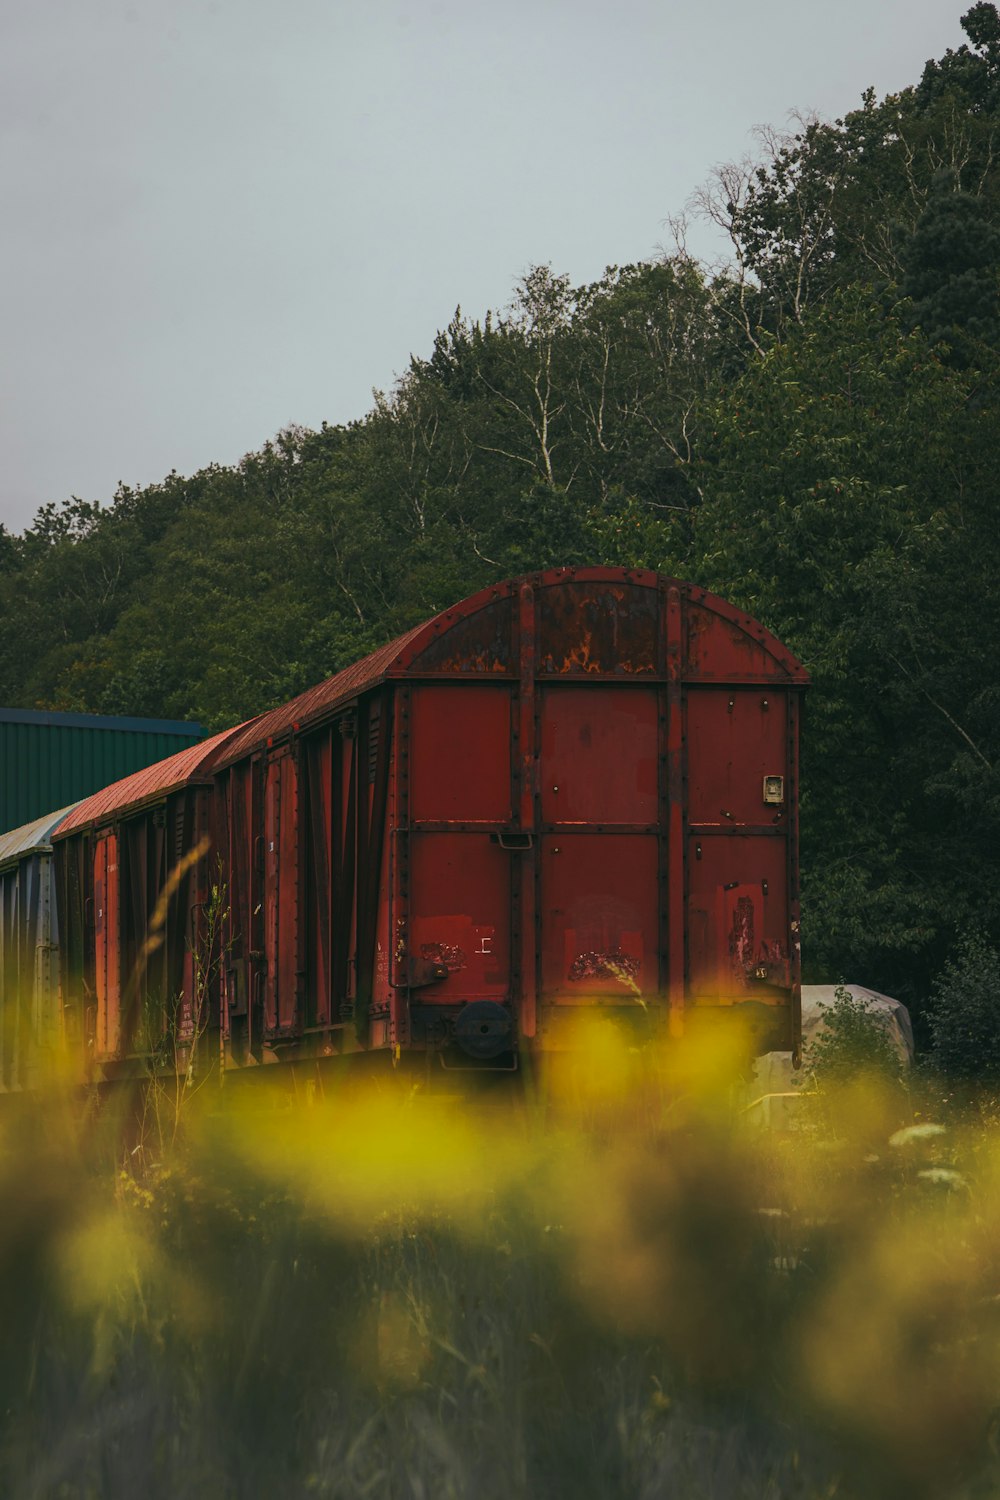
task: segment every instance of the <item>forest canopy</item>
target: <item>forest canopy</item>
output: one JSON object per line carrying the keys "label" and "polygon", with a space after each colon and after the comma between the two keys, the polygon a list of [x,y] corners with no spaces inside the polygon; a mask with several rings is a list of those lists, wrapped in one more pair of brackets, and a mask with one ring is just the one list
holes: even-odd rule
{"label": "forest canopy", "polygon": [[967,42],[928,64],[912,86],[878,100],[870,90],[845,118],[759,132],[754,156],[722,166],[688,206],[723,229],[731,253],[711,268],[686,252],[682,229],[671,252],[578,287],[543,263],[521,278],[509,306],[473,320],[460,311],[365,416],[345,427],[288,428],[240,461],[138,489],[121,486],[106,507],[75,499],[45,506],[21,536],[0,529],[0,612],[11,625],[0,640],[0,700],[8,706],[201,719],[215,729],[276,704],[490,580],[545,566],[595,562],[650,567],[707,585],[756,615],[801,658],[813,677],[803,738],[804,950],[808,976],[856,979],[919,1002],[965,935],[1000,936],[1000,693],[995,668],[1000,616],[996,443],[1000,417],[1000,22],[995,4],[977,3],[961,19]]}

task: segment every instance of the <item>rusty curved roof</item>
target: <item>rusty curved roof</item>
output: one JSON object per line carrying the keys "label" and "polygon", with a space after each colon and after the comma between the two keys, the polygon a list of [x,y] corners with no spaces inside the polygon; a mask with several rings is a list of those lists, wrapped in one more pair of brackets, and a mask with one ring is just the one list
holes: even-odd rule
{"label": "rusty curved roof", "polygon": [[728,621],[736,630],[750,638],[780,667],[790,681],[805,685],[809,676],[791,652],[770,632],[744,612],[701,587],[648,570],[598,566],[592,567],[555,568],[493,584],[425,621],[287,703],[270,710],[241,728],[217,758],[216,769],[230,764],[317,721],[388,678],[406,675],[429,645],[459,623],[501,599],[516,597],[522,584],[529,583],[538,591],[570,582],[630,584],[650,589],[679,588],[690,601]]}
{"label": "rusty curved roof", "polygon": [[146,802],[155,800],[182,786],[207,780],[221,754],[231,738],[247,726],[241,724],[202,741],[111,784],[78,803],[56,830],[54,837],[60,839],[81,828],[90,826],[125,812]]}
{"label": "rusty curved roof", "polygon": [[557,568],[493,584],[420,624],[340,672],[256,718],[189,747],[94,794],[70,810],[53,835],[56,839],[161,797],[183,785],[207,780],[215,771],[318,720],[389,677],[406,675],[433,641],[498,600],[514,597],[522,584],[529,583],[537,590],[572,582],[626,584],[651,589],[680,589],[690,602],[728,621],[743,637],[752,639],[791,681],[805,686],[809,676],[791,652],[758,622],[718,596],[694,585],[646,570],[605,567]]}

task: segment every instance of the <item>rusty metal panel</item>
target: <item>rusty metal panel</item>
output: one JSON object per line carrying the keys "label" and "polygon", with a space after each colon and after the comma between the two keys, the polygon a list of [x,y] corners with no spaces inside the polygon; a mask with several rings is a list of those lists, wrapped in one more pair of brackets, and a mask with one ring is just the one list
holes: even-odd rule
{"label": "rusty metal panel", "polygon": [[[184,831],[172,846],[167,836],[168,810],[147,811],[119,825],[119,851],[121,867],[121,926],[122,972],[126,987],[123,1030],[130,1049],[134,1026],[142,1021],[139,1045],[154,1046],[165,1034],[184,983],[183,966],[171,963],[174,948],[173,931],[177,923],[177,909],[185,894],[171,878]],[[162,898],[169,893],[165,910],[158,910]]]}
{"label": "rusty metal panel", "polygon": [[390,907],[387,940],[390,1040],[398,1046],[408,1045],[412,1039],[412,1018],[409,989],[410,980],[408,951],[410,872],[410,812],[411,798],[410,745],[412,718],[412,690],[406,682],[396,686],[393,707],[395,722],[393,731],[394,747],[387,813],[390,837],[388,844]]}
{"label": "rusty metal panel", "polygon": [[[688,820],[692,824],[734,826],[743,824],[779,826],[786,815],[789,767],[786,693],[782,690],[690,688],[687,694]],[[779,778],[780,785],[764,786],[767,779]]]}
{"label": "rusty metal panel", "polygon": [[415,686],[411,693],[411,817],[417,821],[440,821],[506,823],[512,818],[510,753],[511,691],[509,686],[471,683]]}
{"label": "rusty metal panel", "polygon": [[470,612],[450,610],[438,616],[432,624],[431,639],[421,652],[419,666],[420,672],[444,672],[458,674],[491,674],[513,672],[513,604],[509,595],[489,598],[481,607]]}
{"label": "rusty metal panel", "polygon": [[692,1004],[713,1005],[757,1001],[771,1005],[793,1005],[795,1001],[789,879],[795,830],[789,820],[790,799],[794,797],[790,756],[794,750],[788,691],[780,686],[734,687],[689,687],[687,695],[688,791],[688,989]]}
{"label": "rusty metal panel", "polygon": [[303,748],[305,770],[303,792],[302,828],[307,847],[305,861],[306,876],[302,892],[306,931],[304,935],[309,979],[306,995],[306,1025],[321,1026],[331,1024],[333,853],[335,779],[334,774],[334,732],[330,727],[310,735]]}
{"label": "rusty metal panel", "polygon": [[[120,830],[119,851],[122,874],[120,883],[121,893],[121,944],[124,975],[131,976],[144,995],[146,987],[146,942],[151,911],[149,900],[150,884],[147,857],[146,822],[141,817],[124,822]],[[153,888],[158,883],[154,871]]]}
{"label": "rusty metal panel", "polygon": [[672,582],[665,582],[661,587],[666,685],[663,696],[661,778],[660,892],[667,918],[661,914],[661,983],[665,982],[669,1007],[669,1031],[673,1037],[682,1033],[685,1002],[686,936],[683,900],[684,882],[684,827],[686,792],[684,753],[684,703],[682,683],[683,605],[681,590]]}
{"label": "rusty metal panel", "polygon": [[272,760],[267,765],[264,784],[264,867],[263,871],[265,976],[264,981],[264,1023],[267,1031],[272,1034],[279,1025],[280,943],[280,910],[281,800],[282,787],[281,760]]}
{"label": "rusty metal panel", "polygon": [[375,919],[374,944],[375,950],[372,979],[372,1012],[379,1018],[381,1034],[385,1043],[393,1040],[392,1027],[397,1018],[393,1013],[396,994],[392,986],[391,955],[390,847],[388,839],[383,839],[380,851],[381,863]]}
{"label": "rusty metal panel", "polygon": [[622,1004],[657,1001],[659,993],[657,885],[658,848],[656,835],[559,832],[546,835],[541,839],[541,944],[542,1000],[581,1003],[601,997]]}
{"label": "rusty metal panel", "polygon": [[538,860],[539,770],[536,674],[537,612],[534,590],[528,582],[521,585],[518,597],[518,628],[519,674],[517,699],[516,742],[512,741],[513,785],[516,796],[519,830],[528,846],[518,857],[512,873],[513,976],[516,980],[516,1013],[520,1034],[529,1039],[536,1034],[540,961],[538,911]]}
{"label": "rusty metal panel", "polygon": [[657,756],[658,712],[656,688],[594,684],[583,686],[564,684],[543,687],[540,696],[540,773],[542,821],[547,824],[656,824],[658,816]]}
{"label": "rusty metal panel", "polygon": [[781,837],[692,833],[689,840],[689,886],[688,909],[689,991],[694,1003],[731,1003],[743,1000],[787,1001],[791,982],[789,955],[787,871],[785,840]]}
{"label": "rusty metal panel", "polygon": [[94,910],[96,965],[96,1050],[99,1058],[115,1057],[120,1044],[121,1004],[120,894],[118,841],[116,833],[108,832],[97,838],[94,850]]}
{"label": "rusty metal panel", "polygon": [[279,879],[278,1024],[281,1031],[289,1031],[302,1024],[299,1009],[299,823],[298,767],[294,756],[289,754],[281,758],[281,815],[279,833]]}
{"label": "rusty metal panel", "polygon": [[357,764],[359,753],[356,721],[346,717],[339,726],[341,741],[339,765],[335,770],[339,792],[339,814],[334,821],[334,920],[332,938],[332,994],[335,1019],[348,1019],[355,994],[356,963],[358,840]]}
{"label": "rusty metal panel", "polygon": [[[211,816],[213,800],[209,788],[186,787],[172,797],[167,804],[167,827],[173,829],[179,841],[169,856],[166,879],[176,878],[181,868],[178,858],[186,865],[166,910],[167,1015],[163,1018],[176,1028],[176,1040],[186,1046],[217,1018],[219,1003],[217,985],[207,977],[212,969],[211,939],[206,928],[206,913],[214,871],[211,850],[219,847]],[[192,864],[185,864],[193,852],[207,844],[206,853]],[[155,826],[148,814],[144,820],[152,838]],[[164,893],[162,887],[156,890],[157,900]]]}
{"label": "rusty metal panel", "polygon": [[[126,1050],[131,1050],[135,1022],[141,1014],[147,1022],[140,1040],[148,1045],[163,1036],[170,997],[156,983],[156,968],[151,975],[148,961],[151,956],[149,925],[153,910],[151,903],[152,892],[162,885],[166,872],[148,870],[147,818],[137,817],[121,824],[118,837],[120,910],[119,928],[123,993],[121,1041]],[[155,952],[158,957],[163,947],[162,932],[155,935]]]}
{"label": "rusty metal panel", "polygon": [[63,1021],[67,1045],[81,1062],[81,1072],[87,1076],[94,1037],[94,934],[92,893],[93,885],[93,862],[84,836],[79,835],[54,846],[56,917],[59,935],[58,968]]}
{"label": "rusty metal panel", "polygon": [[381,940],[387,952],[389,920],[385,911],[387,867],[386,823],[390,784],[392,779],[393,721],[392,689],[383,689],[382,693],[369,695],[359,706],[354,762],[354,794],[358,813],[356,850],[357,870],[356,891],[354,1016],[358,1040],[367,1041],[372,1013],[376,1005],[376,978],[379,965],[378,946]]}
{"label": "rusty metal panel", "polygon": [[449,1003],[483,998],[503,1000],[509,997],[511,854],[484,832],[414,832],[411,841],[411,900],[409,958],[420,979],[428,978],[435,969],[446,970],[445,976],[420,985],[419,1001]]}
{"label": "rusty metal panel", "polygon": [[723,601],[688,586],[685,614],[685,647],[684,674],[687,681],[736,683],[777,681],[787,684],[790,680],[804,683],[807,679],[801,667],[780,643],[751,617],[740,613]]}
{"label": "rusty metal panel", "polygon": [[228,895],[229,917],[225,934],[227,950],[224,978],[225,1018],[223,1024],[236,1062],[244,1062],[259,1043],[262,1030],[260,980],[260,965],[263,957],[262,920],[259,867],[263,857],[263,837],[255,822],[258,810],[254,791],[259,778],[258,766],[251,760],[235,765],[226,777],[224,790],[228,836],[225,864],[229,884]]}
{"label": "rusty metal panel", "polygon": [[655,588],[638,586],[622,577],[618,570],[607,570],[611,576],[599,581],[584,582],[577,580],[551,583],[538,590],[538,669],[545,674],[604,674],[618,676],[655,675],[658,658],[658,596]]}
{"label": "rusty metal panel", "polygon": [[285,753],[268,762],[264,785],[264,950],[266,962],[264,988],[264,1024],[268,1032],[292,1032],[297,1022],[298,980],[298,773],[293,754]]}

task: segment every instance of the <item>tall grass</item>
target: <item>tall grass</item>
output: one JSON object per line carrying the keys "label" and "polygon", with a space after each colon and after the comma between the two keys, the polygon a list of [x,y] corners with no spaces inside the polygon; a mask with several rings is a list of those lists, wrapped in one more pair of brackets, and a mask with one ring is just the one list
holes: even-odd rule
{"label": "tall grass", "polygon": [[1000,1132],[980,1115],[926,1119],[903,1089],[862,1076],[795,1109],[796,1130],[761,1131],[735,1058],[706,1043],[664,1052],[589,1020],[572,1048],[538,1071],[525,1087],[476,1098],[391,1078],[355,1089],[330,1074],[291,1088],[282,1069],[251,1080],[260,1087],[201,1089],[177,1131],[156,1131],[122,1095],[99,1108],[68,1089],[18,1103],[0,1117],[1,1493],[19,1497],[434,1497],[783,1497],[992,1495],[1000,1480],[993,1447],[1000,1389]]}

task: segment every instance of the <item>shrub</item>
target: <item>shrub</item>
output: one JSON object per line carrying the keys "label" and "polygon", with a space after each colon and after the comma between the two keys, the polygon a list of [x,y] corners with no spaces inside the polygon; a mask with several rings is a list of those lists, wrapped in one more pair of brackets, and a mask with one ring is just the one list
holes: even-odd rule
{"label": "shrub", "polygon": [[806,1071],[826,1087],[843,1084],[861,1072],[875,1073],[887,1079],[898,1079],[902,1065],[891,1038],[889,1020],[868,998],[855,996],[842,983],[836,987],[833,1003],[824,1007],[824,1028],[807,1046],[805,1054]]}
{"label": "shrub", "polygon": [[954,957],[947,963],[935,982],[930,1007],[933,1060],[943,1073],[956,1079],[1000,1083],[1000,956],[981,933],[969,933],[961,941]]}

